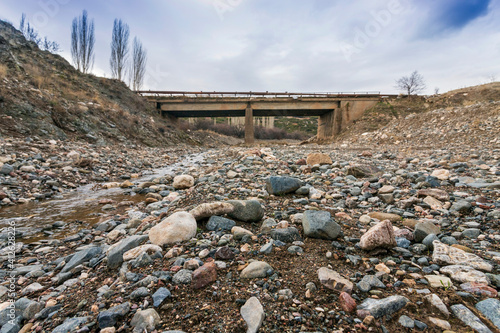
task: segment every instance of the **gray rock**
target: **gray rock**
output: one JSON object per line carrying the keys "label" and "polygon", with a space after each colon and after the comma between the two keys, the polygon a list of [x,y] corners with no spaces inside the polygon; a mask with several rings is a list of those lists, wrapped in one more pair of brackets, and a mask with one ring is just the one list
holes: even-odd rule
{"label": "gray rock", "polygon": [[246,267],[242,270],[240,276],[242,279],[263,278],[267,276],[269,271],[272,271],[272,267],[267,263],[262,261],[255,261],[253,262],[252,262]]}
{"label": "gray rock", "polygon": [[278,195],[282,195],[294,192],[302,186],[302,182],[298,179],[290,177],[283,177],[271,176],[266,181],[266,189],[269,194]]}
{"label": "gray rock", "polygon": [[66,319],[63,323],[55,328],[52,332],[53,333],[67,333],[74,332],[80,327],[88,322],[90,318],[88,317],[73,317],[75,318],[70,318]]}
{"label": "gray rock", "polygon": [[135,290],[130,294],[130,298],[135,300],[140,299],[146,297],[150,294],[149,290],[145,287],[141,287]]}
{"label": "gray rock", "polygon": [[234,209],[231,213],[228,214],[229,217],[245,222],[258,222],[263,218],[264,214],[264,210],[259,201],[255,200],[229,200],[228,203],[233,205]]}
{"label": "gray rock", "polygon": [[275,240],[278,240],[287,243],[291,243],[298,240],[302,240],[298,231],[295,227],[288,227],[290,228],[275,229],[271,230],[270,236]]}
{"label": "gray rock", "polygon": [[273,227],[277,225],[277,223],[274,219],[270,218],[267,219],[262,222],[262,224],[260,230],[263,233],[267,234],[273,230]]}
{"label": "gray rock", "polygon": [[211,216],[206,225],[207,230],[212,231],[230,231],[236,224],[236,222],[230,219],[218,216]]}
{"label": "gray rock", "polygon": [[454,202],[450,209],[450,212],[455,212],[466,213],[470,210],[472,206],[471,205],[468,201],[464,200],[459,200],[455,202]]}
{"label": "gray rock", "polygon": [[329,239],[333,240],[340,236],[341,232],[341,228],[339,224],[337,224],[331,216],[329,212],[323,211],[313,211],[309,210],[304,212],[302,223],[304,229],[304,233],[307,237],[325,239]]}
{"label": "gray rock", "polygon": [[120,267],[123,261],[123,254],[127,251],[139,246],[149,238],[148,235],[136,235],[125,238],[121,241],[114,247],[109,251],[107,256],[108,260],[107,264],[108,268],[114,269]]}
{"label": "gray rock", "polygon": [[378,300],[371,298],[367,299],[356,308],[363,310],[367,310],[370,314],[376,318],[379,318],[386,315],[391,315],[396,312],[405,306],[409,301],[406,297],[395,295],[382,299]]}
{"label": "gray rock", "polygon": [[152,297],[153,299],[153,306],[156,307],[160,306],[166,298],[171,297],[171,293],[167,288],[163,287],[161,287],[154,293]]}
{"label": "gray rock", "polygon": [[265,317],[264,309],[259,301],[256,297],[252,297],[247,300],[245,304],[241,307],[240,312],[242,317],[247,325],[247,333],[256,333],[260,328]]}
{"label": "gray rock", "polygon": [[475,307],[487,318],[499,329],[500,329],[500,301],[497,299],[493,298],[489,298],[475,304]]}
{"label": "gray rock", "polygon": [[380,288],[385,289],[386,287],[384,283],[380,281],[380,279],[374,275],[365,275],[362,280],[364,282],[368,284],[372,287]]}
{"label": "gray rock", "polygon": [[303,254],[304,252],[304,250],[299,246],[293,245],[291,246],[286,250],[290,253],[295,254]]}
{"label": "gray rock", "polygon": [[439,240],[437,236],[434,234],[429,234],[422,240],[422,244],[426,245],[428,249],[433,250],[433,241],[435,240]]}
{"label": "gray rock", "polygon": [[19,332],[21,328],[17,321],[13,321],[15,322],[8,322],[4,325],[1,328],[0,333],[17,333]]}
{"label": "gray rock", "polygon": [[414,320],[409,317],[405,315],[401,315],[398,321],[402,326],[406,328],[413,329],[415,325],[415,324]]}
{"label": "gray rock", "polygon": [[481,234],[481,230],[476,228],[468,228],[470,229],[465,229],[462,233],[463,237],[471,239],[475,239]]}
{"label": "gray rock", "polygon": [[139,310],[133,317],[130,323],[134,328],[133,332],[141,333],[145,331],[148,332],[154,330],[156,326],[160,323],[160,318],[158,314],[155,310],[150,308],[145,310]]}
{"label": "gray rock", "polygon": [[101,247],[92,247],[78,252],[74,254],[70,261],[66,263],[66,264],[61,271],[62,274],[71,270],[77,266],[86,262],[93,258],[98,257],[102,252],[102,251]]}
{"label": "gray rock", "polygon": [[9,174],[14,171],[14,169],[11,165],[7,164],[3,164],[3,165],[0,169],[0,174],[8,175]]}
{"label": "gray rock", "polygon": [[451,309],[455,316],[462,321],[462,322],[476,331],[480,333],[493,333],[483,324],[478,317],[474,315],[472,311],[470,311],[467,307],[462,304],[456,304],[451,306]]}
{"label": "gray rock", "polygon": [[185,269],[181,269],[173,276],[172,281],[175,284],[190,284],[192,280],[192,276],[193,272],[190,270]]}
{"label": "gray rock", "polygon": [[97,318],[99,324],[99,328],[103,329],[104,328],[113,326],[127,314],[130,310],[130,304],[131,303],[127,302],[113,307],[107,310],[100,312]]}
{"label": "gray rock", "polygon": [[441,238],[441,242],[448,245],[458,244],[458,242],[456,238],[451,236],[446,236]]}
{"label": "gray rock", "polygon": [[424,221],[426,222],[421,222],[416,224],[414,232],[414,238],[415,242],[422,242],[429,234],[433,234],[438,235],[440,232],[440,227],[429,221]]}
{"label": "gray rock", "polygon": [[267,243],[260,248],[259,252],[263,254],[270,254],[272,252],[273,246],[273,240],[271,240],[271,241]]}

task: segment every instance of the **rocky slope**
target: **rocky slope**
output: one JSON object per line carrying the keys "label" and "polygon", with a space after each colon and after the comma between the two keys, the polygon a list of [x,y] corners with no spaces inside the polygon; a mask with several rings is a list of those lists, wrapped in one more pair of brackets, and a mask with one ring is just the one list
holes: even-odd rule
{"label": "rocky slope", "polygon": [[363,118],[352,125],[336,140],[337,143],[367,145],[391,144],[433,147],[460,146],[466,145],[477,147],[485,146],[500,147],[500,141],[499,134],[500,130],[500,83],[496,82],[488,84],[456,90],[440,95],[417,99],[409,102],[404,100],[381,103],[367,112]]}
{"label": "rocky slope", "polygon": [[34,43],[27,42],[23,35],[6,22],[0,21],[0,136],[31,137],[36,136],[44,139],[71,140],[82,140],[93,143],[103,144],[132,142],[148,145],[169,145],[188,141],[188,137],[155,113],[154,109],[141,98],[129,90],[124,83],[91,75],[85,75],[77,71],[62,57],[39,49]]}

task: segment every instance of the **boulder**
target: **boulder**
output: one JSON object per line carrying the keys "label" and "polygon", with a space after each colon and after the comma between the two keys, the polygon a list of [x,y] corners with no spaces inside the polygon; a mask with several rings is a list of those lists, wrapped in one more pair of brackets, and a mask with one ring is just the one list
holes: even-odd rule
{"label": "boulder", "polygon": [[226,202],[215,202],[211,203],[204,203],[199,205],[193,209],[189,213],[197,220],[217,215],[224,215],[229,213],[234,210],[234,206]]}
{"label": "boulder", "polygon": [[261,220],[264,216],[264,210],[259,201],[255,200],[231,200],[226,203],[231,204],[234,208],[234,210],[228,213],[228,216],[243,222],[257,222]]}
{"label": "boulder", "polygon": [[380,169],[374,166],[366,165],[360,165],[358,166],[351,166],[347,168],[347,175],[352,175],[357,178],[367,177],[372,176],[376,174],[381,173]]}
{"label": "boulder", "polygon": [[270,233],[270,235],[272,239],[281,241],[285,243],[291,243],[295,241],[301,241],[300,233],[298,231],[295,227],[288,227],[290,228],[278,229],[272,229]]}
{"label": "boulder", "polygon": [[184,189],[189,188],[194,186],[194,182],[195,182],[193,177],[189,175],[180,175],[173,178],[173,187],[176,189]]}
{"label": "boulder", "polygon": [[282,195],[294,192],[302,186],[302,181],[298,179],[290,177],[283,177],[271,176],[266,181],[266,189],[269,194],[276,195]]}
{"label": "boulder", "polygon": [[420,222],[415,225],[414,236],[415,243],[416,242],[422,242],[429,234],[433,234],[438,235],[440,232],[440,227],[429,221],[423,221],[425,222]]}
{"label": "boulder", "polygon": [[168,244],[185,241],[195,237],[197,229],[197,224],[195,218],[190,214],[186,212],[177,212],[168,217],[152,228],[149,232],[149,238],[152,243],[161,246]]}
{"label": "boulder", "polygon": [[360,242],[360,247],[365,250],[371,250],[377,248],[393,248],[397,245],[392,225],[390,221],[386,220],[377,224],[371,228],[361,237]]}
{"label": "boulder", "polygon": [[329,155],[322,153],[309,153],[306,160],[307,165],[313,166],[314,165],[329,165],[333,164],[333,162]]}
{"label": "boulder", "polygon": [[333,240],[337,238],[341,233],[341,227],[335,221],[331,216],[329,212],[323,211],[315,211],[309,210],[304,213],[302,221],[305,236],[312,238],[316,238]]}

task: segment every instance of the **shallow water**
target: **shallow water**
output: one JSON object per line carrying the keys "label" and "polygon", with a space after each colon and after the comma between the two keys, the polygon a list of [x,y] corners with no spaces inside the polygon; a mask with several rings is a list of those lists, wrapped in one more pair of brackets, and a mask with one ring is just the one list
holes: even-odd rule
{"label": "shallow water", "polygon": [[[0,208],[0,228],[2,229],[15,222],[16,231],[22,233],[22,242],[32,242],[49,238],[62,238],[72,234],[83,228],[88,228],[100,220],[105,213],[98,202],[102,199],[111,199],[117,203],[123,201],[131,201],[138,203],[144,200],[144,195],[135,194],[126,189],[118,188],[105,189],[97,187],[95,183],[78,187],[76,190],[63,194],[61,199],[53,199],[39,202],[35,201],[25,204]],[[180,158],[181,162],[174,163],[168,166],[143,173],[142,177],[130,180],[134,183],[140,183],[167,175],[172,175],[180,169],[184,169],[198,165],[204,161],[204,153],[198,153],[185,156]],[[61,228],[52,228],[52,224],[57,221],[65,222],[65,226]]]}

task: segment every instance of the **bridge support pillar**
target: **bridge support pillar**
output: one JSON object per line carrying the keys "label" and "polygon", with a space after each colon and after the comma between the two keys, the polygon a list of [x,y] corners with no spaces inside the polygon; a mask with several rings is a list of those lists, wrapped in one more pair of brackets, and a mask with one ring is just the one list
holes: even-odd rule
{"label": "bridge support pillar", "polygon": [[245,112],[245,144],[254,144],[255,140],[254,135],[254,125],[253,110],[250,104],[248,104],[246,109]]}
{"label": "bridge support pillar", "polygon": [[336,110],[333,110],[329,112],[322,115],[318,118],[318,126],[317,139],[320,140],[332,139],[335,133],[334,128]]}

